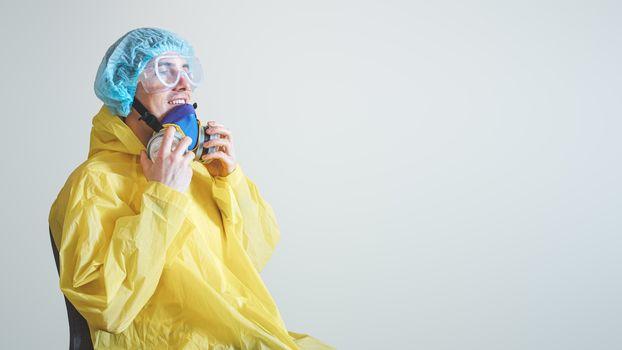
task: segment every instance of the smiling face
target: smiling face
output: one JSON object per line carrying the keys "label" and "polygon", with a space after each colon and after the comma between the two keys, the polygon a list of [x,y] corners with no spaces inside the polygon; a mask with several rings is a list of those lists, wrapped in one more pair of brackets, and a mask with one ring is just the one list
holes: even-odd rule
{"label": "smiling face", "polygon": [[[146,79],[141,79],[138,84],[135,96],[147,109],[151,113],[161,120],[165,114],[177,104],[192,103],[192,87],[186,75],[180,73],[178,83],[169,88],[159,89],[153,89],[154,85],[161,84],[156,75],[154,69],[158,69],[161,76],[173,67],[185,67],[186,63],[184,59],[180,57],[174,57],[169,59],[160,61],[158,67],[148,67],[144,70],[149,73],[144,75],[150,77]],[[147,92],[146,87],[151,91],[155,90],[158,92]],[[175,53],[166,53],[173,55]]]}

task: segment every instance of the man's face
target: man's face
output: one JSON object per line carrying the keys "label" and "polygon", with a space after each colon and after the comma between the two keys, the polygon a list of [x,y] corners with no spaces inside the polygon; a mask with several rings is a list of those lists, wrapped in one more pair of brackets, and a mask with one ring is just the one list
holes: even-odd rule
{"label": "man's face", "polygon": [[[192,88],[187,78],[184,74],[180,74],[178,83],[173,87],[164,91],[148,93],[143,85],[143,81],[138,83],[136,93],[136,98],[154,115],[160,120],[167,112],[178,104],[188,103],[192,104]],[[180,57],[176,57],[163,60],[159,63],[159,67],[148,67],[145,69],[160,69],[162,72],[172,67],[176,69],[183,69],[186,64],[185,60]],[[152,85],[150,82],[150,86],[160,84],[157,80]],[[173,55],[175,53],[167,53]]]}

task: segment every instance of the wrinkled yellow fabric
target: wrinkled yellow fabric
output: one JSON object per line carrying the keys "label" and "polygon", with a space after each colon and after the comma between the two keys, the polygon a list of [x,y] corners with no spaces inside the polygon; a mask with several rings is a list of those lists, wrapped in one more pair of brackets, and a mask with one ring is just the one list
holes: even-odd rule
{"label": "wrinkled yellow fabric", "polygon": [[60,256],[60,289],[88,322],[95,349],[331,349],[334,348],[308,335],[287,331],[277,307],[259,274],[271,255],[281,236],[272,208],[261,197],[254,183],[244,175],[239,164],[227,177],[211,177],[204,165],[193,161],[193,177],[187,193],[178,192],[160,183],[147,181],[140,166],[139,155],[144,146],[122,120],[103,107],[93,119],[88,159],[72,173],[50,209],[49,224]]}

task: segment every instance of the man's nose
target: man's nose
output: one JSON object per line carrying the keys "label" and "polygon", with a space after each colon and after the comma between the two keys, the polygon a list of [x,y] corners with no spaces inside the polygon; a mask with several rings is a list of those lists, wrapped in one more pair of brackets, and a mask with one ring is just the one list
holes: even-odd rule
{"label": "man's nose", "polygon": [[188,78],[186,74],[184,73],[180,73],[180,77],[178,82],[174,89],[176,91],[180,91],[190,90],[191,88],[191,86]]}

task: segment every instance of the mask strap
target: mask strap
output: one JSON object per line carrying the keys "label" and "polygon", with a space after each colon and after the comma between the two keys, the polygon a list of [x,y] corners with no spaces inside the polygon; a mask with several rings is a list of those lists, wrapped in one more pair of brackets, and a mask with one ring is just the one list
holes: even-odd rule
{"label": "mask strap", "polygon": [[138,99],[134,98],[133,102],[133,106],[137,111],[140,115],[139,120],[143,121],[156,132],[159,132],[163,127],[162,125],[154,115],[150,113]]}

